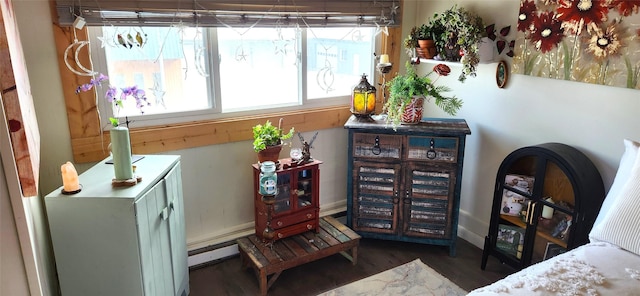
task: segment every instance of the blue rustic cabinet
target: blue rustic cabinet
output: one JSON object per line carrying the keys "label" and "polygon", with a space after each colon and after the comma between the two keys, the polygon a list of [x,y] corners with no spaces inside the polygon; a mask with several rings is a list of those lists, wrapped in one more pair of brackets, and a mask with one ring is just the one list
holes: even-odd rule
{"label": "blue rustic cabinet", "polygon": [[113,187],[111,183],[114,175],[113,166],[102,161],[79,176],[82,191],[72,195],[61,194],[62,187],[44,197],[60,286],[61,294],[66,296],[81,295],[125,295],[168,296],[189,294],[187,257],[181,175],[180,157],[171,155],[148,155],[136,163],[136,175],[143,179],[138,184],[128,187]]}
{"label": "blue rustic cabinet", "polygon": [[455,256],[463,160],[466,135],[471,131],[463,119],[429,119],[414,125],[402,125],[394,129],[383,121],[365,120],[352,116],[343,126],[349,131],[347,202],[347,225],[363,237],[449,246],[450,256]]}

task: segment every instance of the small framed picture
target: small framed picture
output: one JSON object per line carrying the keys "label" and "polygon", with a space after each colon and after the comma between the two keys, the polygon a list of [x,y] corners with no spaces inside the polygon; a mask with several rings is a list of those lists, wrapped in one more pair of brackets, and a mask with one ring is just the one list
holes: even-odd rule
{"label": "small framed picture", "polygon": [[554,243],[548,242],[546,248],[543,260],[546,260],[553,257],[566,252],[565,248],[559,245]]}
{"label": "small framed picture", "polygon": [[506,86],[509,76],[509,71],[507,65],[505,61],[500,61],[497,66],[496,73],[496,82],[499,88],[503,88]]}

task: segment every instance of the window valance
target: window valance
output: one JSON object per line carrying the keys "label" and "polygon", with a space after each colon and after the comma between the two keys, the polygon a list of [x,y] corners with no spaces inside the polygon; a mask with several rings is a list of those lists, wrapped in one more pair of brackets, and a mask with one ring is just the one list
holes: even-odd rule
{"label": "window valance", "polygon": [[173,24],[195,25],[203,27],[241,26],[306,26],[388,26],[392,27],[400,25],[400,0],[270,0],[229,0],[223,1],[207,0],[56,0],[56,7],[60,26],[70,26],[81,16],[88,25],[139,26],[161,26]]}

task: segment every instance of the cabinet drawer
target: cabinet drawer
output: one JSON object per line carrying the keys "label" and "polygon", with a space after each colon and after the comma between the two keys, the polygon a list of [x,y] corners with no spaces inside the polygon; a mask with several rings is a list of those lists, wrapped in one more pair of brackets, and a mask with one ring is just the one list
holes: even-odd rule
{"label": "cabinet drawer", "polygon": [[405,159],[410,160],[435,162],[456,163],[457,161],[458,145],[459,145],[458,138],[454,137],[434,137],[412,136],[407,136],[407,146]]}
{"label": "cabinet drawer", "polygon": [[318,230],[318,220],[309,220],[302,223],[295,224],[290,226],[278,229],[275,230],[275,238],[280,239],[312,230]]}
{"label": "cabinet drawer", "polygon": [[355,133],[353,136],[353,156],[357,158],[388,159],[397,160],[401,158],[402,142],[403,137],[398,135],[375,134],[365,133]]}
{"label": "cabinet drawer", "polygon": [[311,209],[309,210],[300,212],[288,215],[281,217],[273,217],[271,224],[274,229],[278,229],[292,225],[298,223],[316,218],[316,209]]}

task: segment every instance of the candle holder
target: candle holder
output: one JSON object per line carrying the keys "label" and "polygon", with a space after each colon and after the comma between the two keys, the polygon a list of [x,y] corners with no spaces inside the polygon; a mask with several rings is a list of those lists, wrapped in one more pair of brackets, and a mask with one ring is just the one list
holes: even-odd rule
{"label": "candle holder", "polygon": [[381,75],[382,79],[382,83],[380,84],[381,88],[382,96],[382,105],[384,109],[384,105],[385,107],[387,97],[386,90],[386,74],[388,74],[391,70],[394,64],[390,63],[377,63],[376,68]]}
{"label": "candle holder", "polygon": [[61,193],[64,195],[71,195],[79,193],[82,189],[82,184],[79,184],[79,188],[77,190],[67,191],[63,188],[61,189]]}
{"label": "candle holder", "polygon": [[275,232],[274,231],[271,227],[272,214],[274,205],[276,200],[275,195],[262,195],[261,201],[267,206],[267,217],[266,226],[262,234],[265,243],[269,244],[268,245],[273,243],[273,240],[275,236]]}

